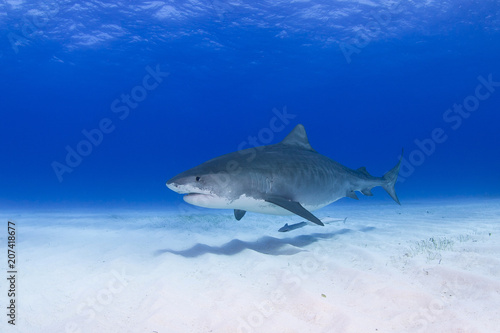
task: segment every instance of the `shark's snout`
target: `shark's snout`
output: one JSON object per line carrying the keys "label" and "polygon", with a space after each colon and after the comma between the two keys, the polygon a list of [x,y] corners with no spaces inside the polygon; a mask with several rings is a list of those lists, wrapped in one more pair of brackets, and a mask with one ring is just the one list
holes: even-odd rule
{"label": "shark's snout", "polygon": [[178,185],[171,179],[166,182],[166,186],[171,190],[177,192]]}
{"label": "shark's snout", "polygon": [[166,186],[171,190],[178,193],[182,194],[185,193],[190,193],[185,191],[185,180],[184,183],[182,177],[176,176],[174,177],[170,179],[166,182]]}
{"label": "shark's snout", "polygon": [[197,184],[196,177],[186,176],[179,174],[166,182],[166,186],[171,190],[180,194],[189,194],[187,195],[196,194],[210,194],[211,192],[210,190],[202,188]]}

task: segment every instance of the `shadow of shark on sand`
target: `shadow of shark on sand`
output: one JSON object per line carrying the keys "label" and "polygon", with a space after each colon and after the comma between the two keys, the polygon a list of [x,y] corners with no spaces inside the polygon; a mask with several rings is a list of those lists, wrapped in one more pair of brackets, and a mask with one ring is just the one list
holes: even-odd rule
{"label": "shadow of shark on sand", "polygon": [[[299,235],[294,237],[280,238],[267,236],[261,237],[254,241],[243,241],[238,239],[234,239],[226,243],[219,246],[212,246],[200,243],[196,244],[190,248],[184,250],[162,249],[156,251],[154,255],[160,255],[165,253],[169,253],[189,258],[197,257],[208,253],[220,255],[234,255],[248,249],[261,253],[271,255],[292,255],[306,250],[303,248],[322,239],[329,239],[339,235],[350,233],[356,231],[344,228],[330,233],[315,233],[304,235]],[[357,230],[363,232],[368,232],[374,230],[374,227],[365,227]]]}

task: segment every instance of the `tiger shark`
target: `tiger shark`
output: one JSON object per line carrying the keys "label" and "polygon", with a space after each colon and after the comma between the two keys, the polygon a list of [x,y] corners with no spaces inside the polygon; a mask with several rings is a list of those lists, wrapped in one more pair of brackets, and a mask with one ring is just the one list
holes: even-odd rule
{"label": "tiger shark", "polygon": [[222,209],[234,209],[234,215],[237,220],[241,219],[247,211],[267,214],[284,215],[295,214],[318,225],[325,225],[312,212],[345,197],[357,199],[356,190],[367,196],[372,196],[371,188],[378,186],[383,187],[396,203],[400,204],[394,188],[402,160],[382,177],[375,177],[369,174],[365,167],[351,169],[319,153],[310,146],[304,126],[299,123],[280,143],[241,150],[217,157],[179,174],[167,181],[166,187],[180,194],[185,194],[183,198],[186,202],[200,207]]}

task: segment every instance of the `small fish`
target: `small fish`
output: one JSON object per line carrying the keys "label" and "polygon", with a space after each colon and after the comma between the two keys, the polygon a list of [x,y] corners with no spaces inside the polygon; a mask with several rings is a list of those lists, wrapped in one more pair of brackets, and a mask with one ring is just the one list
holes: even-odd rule
{"label": "small fish", "polygon": [[291,224],[293,225],[288,225],[288,223],[287,223],[277,231],[282,232],[286,232],[297,229],[303,227],[309,223],[306,222],[299,222],[301,223]]}
{"label": "small fish", "polygon": [[[310,223],[305,222],[302,222],[298,223],[290,225],[287,223],[277,231],[281,232],[286,232],[297,229],[303,227]],[[345,224],[347,217],[343,219],[338,219],[326,218],[322,220],[322,221],[326,223],[333,222],[342,222]]]}

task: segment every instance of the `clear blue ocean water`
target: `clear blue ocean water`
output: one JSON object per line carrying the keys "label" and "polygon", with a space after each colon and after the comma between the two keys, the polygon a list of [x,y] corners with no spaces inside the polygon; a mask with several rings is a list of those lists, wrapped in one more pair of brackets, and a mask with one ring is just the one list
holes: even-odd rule
{"label": "clear blue ocean water", "polygon": [[[365,165],[370,173],[380,176],[395,165],[404,147],[403,165],[396,189],[401,200],[494,197],[500,196],[500,6],[498,1],[214,1],[60,1],[38,2],[10,0],[0,3],[0,89],[1,93],[0,150],[0,205],[5,208],[84,207],[174,207],[182,203],[182,197],[164,187],[169,178],[208,159],[243,148],[279,142],[299,123],[305,126],[312,146],[319,152],[353,169]],[[362,199],[392,202],[380,187],[373,198]]]}

